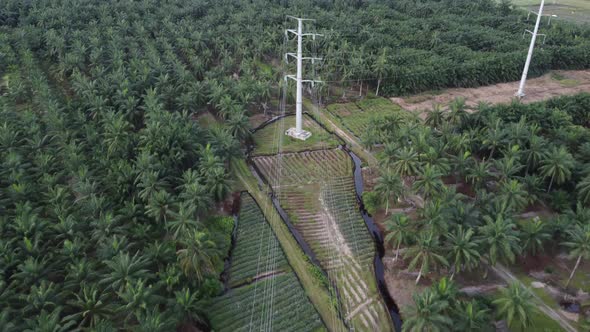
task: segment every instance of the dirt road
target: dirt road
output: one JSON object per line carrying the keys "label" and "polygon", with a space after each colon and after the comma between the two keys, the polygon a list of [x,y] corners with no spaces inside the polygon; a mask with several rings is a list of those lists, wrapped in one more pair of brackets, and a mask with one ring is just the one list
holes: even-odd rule
{"label": "dirt road", "polygon": [[[476,88],[458,88],[445,90],[440,93],[424,93],[417,95],[401,98],[390,98],[390,100],[405,109],[411,111],[421,112],[421,117],[426,117],[423,111],[432,109],[433,104],[440,104],[445,106],[458,97],[465,97],[468,107],[474,107],[480,102],[487,102],[492,104],[509,103],[514,99],[514,95],[518,88],[519,82],[510,82]],[[528,103],[544,100],[559,96],[576,94],[582,92],[590,92],[590,70],[584,70],[582,71],[554,71],[543,76],[527,80],[526,90],[525,88],[526,95],[522,101]]]}

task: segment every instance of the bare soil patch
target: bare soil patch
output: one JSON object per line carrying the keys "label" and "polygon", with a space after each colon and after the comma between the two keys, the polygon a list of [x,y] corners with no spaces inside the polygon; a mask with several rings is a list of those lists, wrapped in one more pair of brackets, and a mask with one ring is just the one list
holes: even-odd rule
{"label": "bare soil patch", "polygon": [[[445,90],[440,93],[425,93],[414,96],[399,98],[390,98],[390,100],[404,109],[421,113],[420,117],[425,118],[428,111],[431,110],[434,104],[447,105],[457,97],[462,97],[466,99],[467,106],[472,108],[476,107],[479,102],[486,102],[492,104],[510,103],[515,98],[514,95],[518,89],[519,82],[510,82],[476,88],[458,88]],[[564,95],[571,95],[583,92],[590,92],[590,70],[583,70],[581,71],[553,71],[547,74],[537,78],[529,79],[526,86],[526,95],[522,100],[525,104],[545,100]]]}

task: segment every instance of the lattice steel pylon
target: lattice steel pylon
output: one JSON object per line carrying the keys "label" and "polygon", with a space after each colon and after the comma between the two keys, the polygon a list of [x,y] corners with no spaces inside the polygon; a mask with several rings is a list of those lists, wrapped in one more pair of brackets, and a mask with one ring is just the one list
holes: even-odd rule
{"label": "lattice steel pylon", "polygon": [[292,79],[296,81],[296,127],[287,129],[286,134],[287,135],[297,139],[305,140],[311,137],[311,132],[304,130],[302,127],[303,97],[303,83],[311,83],[312,85],[322,82],[317,80],[303,80],[303,60],[311,60],[312,64],[316,61],[321,61],[323,58],[311,57],[303,57],[303,36],[310,36],[314,39],[322,34],[310,33],[303,33],[303,21],[316,21],[312,19],[307,19],[290,16],[286,18],[297,20],[298,24],[297,29],[288,29],[284,31],[288,39],[289,32],[297,36],[297,53],[285,53],[285,61],[288,62],[289,57],[295,58],[297,62],[297,70],[296,75],[286,75],[284,80]]}

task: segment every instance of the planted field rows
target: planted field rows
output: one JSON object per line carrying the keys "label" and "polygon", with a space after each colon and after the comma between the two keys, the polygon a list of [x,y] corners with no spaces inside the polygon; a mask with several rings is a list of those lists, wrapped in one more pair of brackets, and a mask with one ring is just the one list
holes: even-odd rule
{"label": "planted field rows", "polygon": [[313,331],[325,329],[319,315],[307,297],[301,284],[289,266],[281,246],[255,200],[249,194],[242,194],[235,246],[233,250],[229,274],[231,287],[224,295],[214,299],[208,311],[208,316],[214,331]]}
{"label": "planted field rows", "polygon": [[250,195],[243,194],[241,198],[241,207],[238,219],[238,226],[236,234],[235,245],[232,255],[231,263],[229,273],[230,286],[234,286],[271,273],[285,272],[288,268],[288,263],[277,239],[263,215],[262,212],[254,200]]}
{"label": "planted field rows", "polygon": [[249,285],[230,290],[222,296],[216,299],[208,309],[209,318],[214,331],[224,332],[245,331],[313,331],[324,330],[324,326],[317,312],[310,302],[293,271],[285,274],[273,276],[272,278],[261,280]]}
{"label": "planted field rows", "polygon": [[370,331],[378,330],[382,331],[391,329],[388,313],[378,293],[373,272],[373,261],[375,253],[374,243],[358,210],[352,173],[352,160],[343,150],[335,149],[272,156],[256,157],[254,161],[265,177],[271,184],[282,206],[288,214],[295,227],[302,235],[339,291],[341,301],[340,305],[346,319],[355,330]]}
{"label": "planted field rows", "polygon": [[339,121],[343,126],[357,137],[361,137],[363,133],[367,130],[369,122],[378,117],[383,117],[389,115],[398,114],[403,116],[405,113],[401,108],[385,98],[374,98],[370,99],[365,99],[358,102],[337,104],[330,104],[326,109],[330,115]]}

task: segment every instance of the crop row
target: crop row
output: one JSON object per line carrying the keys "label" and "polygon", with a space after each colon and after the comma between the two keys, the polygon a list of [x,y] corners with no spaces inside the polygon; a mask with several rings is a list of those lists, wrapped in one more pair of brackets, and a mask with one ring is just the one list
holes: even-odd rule
{"label": "crop row", "polygon": [[318,182],[336,176],[352,176],[352,162],[349,157],[344,151],[337,149],[330,150],[308,151],[297,153],[286,154],[279,156],[275,156],[255,157],[254,161],[263,174],[270,183],[274,185],[279,184],[283,185]]}
{"label": "crop row", "polygon": [[215,331],[275,331],[314,331],[322,328],[323,324],[317,312],[307,297],[301,285],[293,273],[289,272],[256,282],[246,286],[231,290],[221,297],[217,298],[208,309],[208,313],[211,324]]}
{"label": "crop row", "polygon": [[383,98],[376,98],[372,99],[365,99],[356,103],[334,104],[328,106],[327,110],[333,117],[337,118],[342,125],[356,136],[360,138],[367,129],[369,124],[374,118],[386,116],[392,114],[404,114],[400,107],[394,104],[388,100]]}
{"label": "crop row", "polygon": [[[388,322],[387,313],[378,293],[372,271],[375,252],[374,243],[358,210],[350,160],[346,153],[340,150],[297,153],[283,156],[284,171],[280,179],[280,186],[275,186],[275,191],[282,206],[290,216],[295,228],[299,231],[339,290],[341,297],[341,305],[347,321],[357,330],[369,331],[380,330],[384,322]],[[256,160],[258,167],[269,177],[268,173],[276,170],[269,161],[270,157]]]}
{"label": "crop row", "polygon": [[248,280],[265,273],[276,271],[285,271],[288,266],[285,256],[279,242],[273,232],[259,207],[250,195],[244,194],[241,197],[241,207],[238,219],[238,226],[236,235],[235,246],[232,252],[232,258],[229,272],[230,284],[234,285]]}

